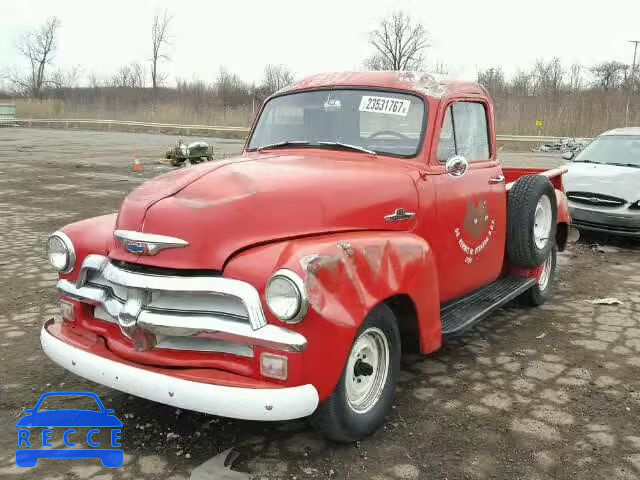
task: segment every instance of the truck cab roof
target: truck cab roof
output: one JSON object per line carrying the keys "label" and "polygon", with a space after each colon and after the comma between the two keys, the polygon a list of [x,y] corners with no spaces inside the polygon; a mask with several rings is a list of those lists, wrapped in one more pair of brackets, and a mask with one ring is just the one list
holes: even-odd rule
{"label": "truck cab roof", "polygon": [[449,95],[471,95],[488,96],[487,91],[480,85],[474,82],[444,80],[439,78],[435,75],[424,72],[408,71],[366,71],[364,72],[337,72],[317,74],[302,79],[280,90],[277,95],[294,91],[341,87],[364,87],[394,89],[410,91],[438,99]]}

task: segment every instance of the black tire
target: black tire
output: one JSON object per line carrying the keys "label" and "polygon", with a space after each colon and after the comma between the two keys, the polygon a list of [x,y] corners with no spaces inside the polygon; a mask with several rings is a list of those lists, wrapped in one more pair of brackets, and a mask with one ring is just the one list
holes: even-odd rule
{"label": "black tire", "polygon": [[537,284],[515,299],[519,304],[529,306],[538,306],[544,304],[549,297],[552,290],[555,277],[557,261],[557,247],[554,243],[552,247],[548,258],[550,262],[549,266],[548,278],[544,286]]}
{"label": "black tire", "polygon": [[386,378],[381,394],[369,410],[363,413],[357,412],[351,405],[347,396],[347,379],[353,372],[347,372],[349,361],[345,363],[345,368],[333,393],[316,411],[310,419],[311,425],[329,439],[340,442],[353,442],[369,436],[382,426],[385,416],[391,408],[395,395],[400,368],[400,357],[401,349],[400,334],[395,316],[387,305],[381,304],[369,313],[354,340],[353,349],[360,338],[372,329],[383,332],[389,348],[389,359]]}
{"label": "black tire", "polygon": [[[524,268],[534,268],[542,264],[546,259],[554,244],[557,224],[557,204],[554,187],[547,178],[540,175],[526,175],[517,180],[509,193],[508,200],[507,223],[507,251],[510,262],[516,266]],[[540,249],[536,244],[534,237],[535,214],[538,203],[544,195],[549,199],[551,210],[551,224],[546,243]]]}

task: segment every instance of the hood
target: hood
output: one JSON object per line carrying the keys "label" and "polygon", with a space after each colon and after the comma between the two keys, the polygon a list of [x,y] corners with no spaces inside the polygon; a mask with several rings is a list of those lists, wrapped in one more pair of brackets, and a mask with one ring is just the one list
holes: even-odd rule
{"label": "hood", "polygon": [[156,178],[131,193],[123,203],[116,228],[170,236],[185,240],[190,244],[185,248],[166,249],[153,256],[139,256],[126,252],[117,242],[113,242],[110,256],[120,260],[170,268],[222,270],[225,262],[233,253],[250,246],[295,237],[344,231],[373,230],[412,230],[417,219],[392,223],[383,218],[400,208],[416,213],[418,208],[417,192],[413,180],[400,162],[381,158],[353,159],[341,152],[305,151],[304,154],[253,154],[218,163],[210,163],[184,169]]}
{"label": "hood", "polygon": [[594,164],[575,162],[567,165],[568,171],[563,178],[566,193],[574,191],[596,193],[621,198],[630,203],[637,201],[640,197],[640,168],[628,167],[603,164]]}

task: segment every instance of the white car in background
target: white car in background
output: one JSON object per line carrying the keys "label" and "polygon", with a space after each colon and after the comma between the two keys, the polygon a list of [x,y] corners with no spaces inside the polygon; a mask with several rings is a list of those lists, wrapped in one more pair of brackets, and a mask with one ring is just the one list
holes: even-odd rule
{"label": "white car in background", "polygon": [[564,178],[565,189],[569,202],[572,224],[579,229],[636,237],[640,237],[640,127],[614,129],[603,133],[576,155],[569,153],[563,154],[564,158],[571,161],[568,166],[568,172]]}

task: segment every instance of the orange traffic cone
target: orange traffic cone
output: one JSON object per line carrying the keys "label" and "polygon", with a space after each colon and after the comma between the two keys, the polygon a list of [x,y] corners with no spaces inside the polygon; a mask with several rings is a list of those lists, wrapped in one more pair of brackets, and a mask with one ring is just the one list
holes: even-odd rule
{"label": "orange traffic cone", "polygon": [[143,169],[143,167],[138,157],[136,157],[138,156],[134,157],[134,162],[133,171],[136,173],[142,173]]}

